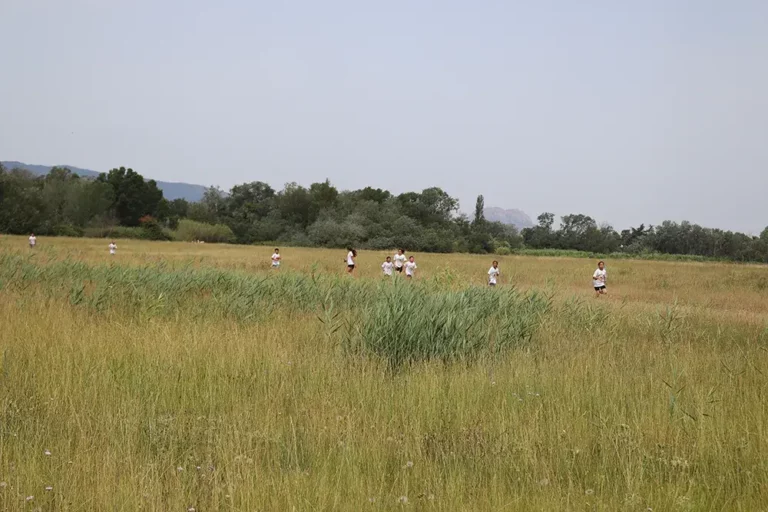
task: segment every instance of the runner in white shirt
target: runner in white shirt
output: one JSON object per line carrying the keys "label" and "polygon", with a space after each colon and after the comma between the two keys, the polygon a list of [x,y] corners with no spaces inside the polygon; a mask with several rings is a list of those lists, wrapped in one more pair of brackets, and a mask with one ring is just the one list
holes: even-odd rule
{"label": "runner in white shirt", "polygon": [[382,265],[383,272],[385,276],[392,276],[393,274],[393,268],[394,264],[392,263],[391,259],[388,255],[385,262]]}
{"label": "runner in white shirt", "polygon": [[500,276],[500,270],[498,267],[498,261],[493,261],[491,267],[488,272],[488,281],[490,286],[496,286],[498,277]]}
{"label": "runner in white shirt", "polygon": [[352,248],[348,248],[348,253],[346,259],[347,268],[347,272],[352,275],[354,271],[356,263],[355,264],[355,259],[357,255],[356,251]]}
{"label": "runner in white shirt", "polygon": [[272,268],[278,269],[280,266],[281,256],[279,250],[279,248],[275,248],[275,250],[272,256],[271,257],[271,264]]}
{"label": "runner in white shirt", "polygon": [[397,272],[402,273],[405,264],[407,260],[406,256],[404,254],[404,250],[400,248],[394,256],[394,267]]}
{"label": "runner in white shirt", "polygon": [[29,238],[29,244],[30,248],[34,248],[36,245],[36,236],[32,233]]}
{"label": "runner in white shirt", "polygon": [[605,265],[603,261],[598,261],[598,267],[593,274],[593,286],[596,293],[596,297],[598,297],[602,294],[607,294],[606,285],[607,276],[607,272],[605,269]]}
{"label": "runner in white shirt", "polygon": [[109,251],[110,255],[115,255],[116,253],[117,246],[113,240],[109,245]]}
{"label": "runner in white shirt", "polygon": [[411,256],[408,261],[405,265],[405,273],[407,278],[413,278],[415,273],[415,270],[418,268],[416,264],[413,256]]}

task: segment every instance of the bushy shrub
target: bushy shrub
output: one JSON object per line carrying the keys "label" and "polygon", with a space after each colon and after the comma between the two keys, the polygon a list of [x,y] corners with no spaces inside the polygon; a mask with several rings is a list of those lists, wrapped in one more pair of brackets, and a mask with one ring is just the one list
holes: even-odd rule
{"label": "bushy shrub", "polygon": [[77,237],[81,237],[85,234],[83,228],[77,226],[67,225],[58,225],[53,228],[52,233],[55,236]]}
{"label": "bushy shrub", "polygon": [[231,229],[227,226],[222,224],[209,224],[186,219],[179,220],[178,229],[174,233],[174,238],[181,241],[202,241],[208,243],[230,243],[234,241],[235,236]]}
{"label": "bushy shrub", "polygon": [[91,238],[131,239],[145,239],[145,233],[143,229],[139,227],[107,226],[105,227],[93,227],[85,228],[84,232],[84,236]]}
{"label": "bushy shrub", "polygon": [[307,235],[312,243],[319,246],[332,247],[358,246],[362,240],[366,238],[366,232],[364,227],[350,220],[346,221],[340,223],[330,219],[319,220],[310,226],[307,230]]}
{"label": "bushy shrub", "polygon": [[142,231],[142,238],[147,240],[164,241],[171,240],[172,238],[171,234],[163,229],[157,221],[157,220],[152,217],[147,215],[139,219]]}

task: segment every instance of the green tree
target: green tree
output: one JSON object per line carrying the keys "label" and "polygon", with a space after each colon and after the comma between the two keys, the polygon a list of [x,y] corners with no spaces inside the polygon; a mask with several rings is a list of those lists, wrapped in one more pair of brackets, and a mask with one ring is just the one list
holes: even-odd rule
{"label": "green tree", "polygon": [[339,193],[337,189],[331,185],[327,178],[323,183],[314,183],[310,186],[309,193],[311,203],[309,211],[309,222],[313,222],[318,219],[320,213],[324,210],[334,210],[337,204]]}
{"label": "green tree", "polygon": [[277,194],[276,201],[276,205],[282,218],[289,223],[305,229],[309,224],[310,212],[312,201],[309,191],[305,188],[295,183],[288,183],[281,192]]}
{"label": "green tree", "polygon": [[15,234],[25,234],[37,230],[42,224],[44,217],[44,206],[41,193],[41,180],[35,177],[27,171],[20,169],[14,169],[9,172],[3,171],[0,175],[0,196],[2,200],[0,204],[0,231]]}
{"label": "green tree", "polygon": [[553,230],[554,221],[555,217],[553,213],[546,212],[541,214],[537,217],[538,225],[531,228],[525,228],[522,232],[523,238],[526,245],[532,248],[538,249],[543,248],[552,248],[556,247],[557,237]]}
{"label": "green tree", "polygon": [[476,202],[474,217],[473,224],[479,226],[485,224],[484,209],[484,199],[483,195],[478,195]]}
{"label": "green tree", "polygon": [[139,219],[147,215],[156,216],[158,208],[163,197],[154,180],[145,181],[141,175],[129,168],[121,167],[117,169],[113,169],[106,173],[100,174],[97,180],[109,184],[113,190],[113,208],[116,218],[121,225],[128,226],[139,226]]}

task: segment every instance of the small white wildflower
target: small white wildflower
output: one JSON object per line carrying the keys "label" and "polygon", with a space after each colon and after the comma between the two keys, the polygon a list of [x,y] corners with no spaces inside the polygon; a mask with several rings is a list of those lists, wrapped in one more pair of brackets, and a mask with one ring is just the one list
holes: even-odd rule
{"label": "small white wildflower", "polygon": [[549,481],[546,477],[538,482],[539,486],[545,487],[543,486],[548,486],[550,482]]}
{"label": "small white wildflower", "polygon": [[30,495],[31,496],[27,496],[25,500],[29,502],[30,501],[34,500],[34,496]]}
{"label": "small white wildflower", "polygon": [[197,510],[193,507],[190,507],[186,510],[189,512],[194,512]]}
{"label": "small white wildflower", "polygon": [[47,486],[46,485],[45,490],[50,492],[51,490],[52,492],[53,488],[52,486]]}
{"label": "small white wildflower", "polygon": [[429,501],[433,501],[435,498],[434,494],[429,494],[427,497],[427,498]]}
{"label": "small white wildflower", "polygon": [[398,502],[402,504],[406,504],[408,503],[408,499],[407,496],[401,496],[398,498]]}
{"label": "small white wildflower", "polygon": [[180,472],[184,471],[184,468],[181,466],[179,466],[176,468],[178,472]]}
{"label": "small white wildflower", "polygon": [[199,471],[201,470],[201,466],[196,466],[196,470]]}
{"label": "small white wildflower", "polygon": [[49,456],[51,456],[51,452],[47,449],[44,451],[44,455]]}
{"label": "small white wildflower", "polygon": [[0,488],[4,488],[7,487],[7,483],[3,481],[4,482],[0,482]]}
{"label": "small white wildflower", "polygon": [[406,468],[412,468],[414,465],[413,461],[407,461],[405,465]]}
{"label": "small white wildflower", "polygon": [[369,497],[368,499],[369,503],[375,503],[376,499],[375,497]]}
{"label": "small white wildflower", "polygon": [[587,489],[585,492],[586,495],[592,495],[594,494],[594,490],[592,489]]}

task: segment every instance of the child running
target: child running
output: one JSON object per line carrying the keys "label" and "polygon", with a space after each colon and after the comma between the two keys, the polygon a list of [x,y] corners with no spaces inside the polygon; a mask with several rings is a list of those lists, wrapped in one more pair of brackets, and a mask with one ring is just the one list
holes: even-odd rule
{"label": "child running", "polygon": [[605,269],[605,265],[603,261],[599,261],[598,266],[593,275],[593,284],[597,299],[602,294],[607,294],[606,285],[607,273]]}
{"label": "child running", "polygon": [[279,248],[275,248],[273,255],[271,257],[271,265],[273,269],[279,269],[280,265],[281,257],[280,253]]}
{"label": "child running", "polygon": [[395,269],[398,273],[402,273],[405,264],[407,260],[406,256],[404,254],[404,250],[400,248],[394,256],[394,265]]}
{"label": "child running", "polygon": [[31,249],[35,249],[34,248],[36,245],[36,237],[33,232],[31,234],[28,240],[29,240],[29,245]]}
{"label": "child running", "polygon": [[382,269],[385,276],[392,276],[393,274],[393,264],[390,257],[388,256],[387,255],[385,262],[381,264]]}
{"label": "child running", "polygon": [[116,252],[117,246],[113,240],[109,245],[109,252],[112,256],[116,255]]}
{"label": "child running", "polygon": [[492,261],[492,267],[488,270],[488,282],[489,286],[496,286],[498,277],[500,276],[500,270],[498,267],[498,261]]}
{"label": "child running", "polygon": [[352,247],[348,248],[348,252],[346,260],[347,268],[347,273],[353,275],[356,263],[355,261],[357,254],[356,249],[355,251]]}
{"label": "child running", "polygon": [[405,271],[406,277],[410,279],[414,277],[415,273],[415,270],[418,268],[416,264],[413,256],[411,256],[408,261],[405,265]]}

